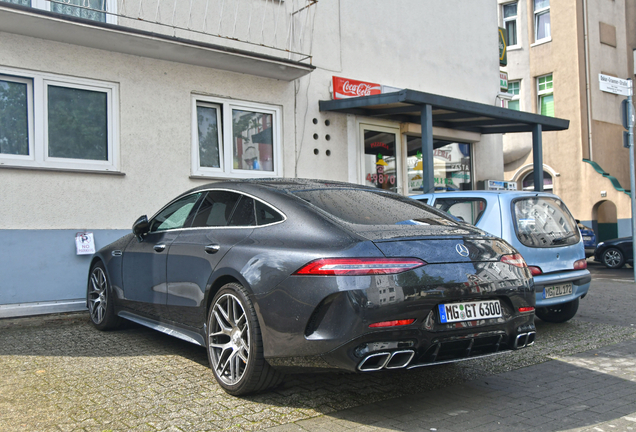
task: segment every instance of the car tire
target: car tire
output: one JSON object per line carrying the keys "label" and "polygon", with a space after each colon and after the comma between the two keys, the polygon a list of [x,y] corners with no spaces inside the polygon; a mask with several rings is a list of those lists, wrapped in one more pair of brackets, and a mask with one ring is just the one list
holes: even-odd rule
{"label": "car tire", "polygon": [[112,293],[110,283],[103,263],[100,261],[92,265],[87,288],[87,303],[92,324],[99,330],[109,330],[117,328],[121,323],[121,318],[115,314],[115,306],[112,297]]}
{"label": "car tire", "polygon": [[625,263],[624,255],[619,249],[615,248],[609,248],[603,252],[602,257],[602,262],[607,268],[614,269],[622,268]]}
{"label": "car tire", "polygon": [[218,383],[227,393],[237,396],[263,391],[277,385],[282,381],[283,375],[271,367],[264,359],[261,333],[255,310],[244,287],[237,283],[229,283],[222,287],[213,299],[208,313],[206,342],[209,363]]}
{"label": "car tire", "polygon": [[538,308],[536,309],[535,313],[537,317],[546,322],[557,323],[562,323],[568,321],[576,315],[579,305],[579,297],[569,302],[553,306]]}

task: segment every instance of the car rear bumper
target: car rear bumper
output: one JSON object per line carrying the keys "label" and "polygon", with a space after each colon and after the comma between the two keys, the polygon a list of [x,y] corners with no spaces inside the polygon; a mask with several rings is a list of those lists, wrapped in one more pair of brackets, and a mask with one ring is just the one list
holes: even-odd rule
{"label": "car rear bumper", "polygon": [[[266,324],[262,327],[265,359],[273,366],[291,372],[297,368],[337,369],[362,372],[383,369],[417,367],[489,355],[530,345],[534,339],[534,311],[519,312],[520,308],[534,307],[533,283],[527,271],[501,263],[465,264],[448,273],[443,264],[431,265],[401,275],[372,277],[368,276],[332,278],[291,277],[274,291],[258,299],[262,312],[275,310],[275,305],[285,305],[286,313],[260,315]],[[438,305],[488,300],[499,299],[502,317],[446,323],[441,323]],[[415,319],[412,324],[388,327],[369,327],[375,322]],[[487,276],[499,275],[498,271],[507,271],[507,278],[490,282]],[[479,270],[489,270],[487,274]]]}
{"label": "car rear bumper", "polygon": [[[534,276],[535,288],[536,308],[545,307],[570,302],[587,294],[591,280],[591,276],[588,270],[579,270],[575,271],[570,271]],[[564,284],[572,282],[572,294],[568,295],[545,299],[545,287]]]}

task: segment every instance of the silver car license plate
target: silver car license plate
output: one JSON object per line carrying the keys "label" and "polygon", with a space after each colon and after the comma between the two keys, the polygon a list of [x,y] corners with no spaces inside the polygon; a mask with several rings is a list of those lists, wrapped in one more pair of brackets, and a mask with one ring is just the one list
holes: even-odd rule
{"label": "silver car license plate", "polygon": [[543,293],[543,298],[547,299],[562,296],[571,295],[573,291],[572,283],[565,283],[567,284],[562,284],[550,286],[545,286]]}

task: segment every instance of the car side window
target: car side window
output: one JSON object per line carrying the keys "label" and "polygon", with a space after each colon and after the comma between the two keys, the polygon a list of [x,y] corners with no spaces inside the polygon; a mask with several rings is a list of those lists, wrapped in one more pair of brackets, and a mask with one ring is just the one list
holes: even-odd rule
{"label": "car side window", "polygon": [[435,202],[435,207],[452,215],[465,222],[475,225],[478,223],[486,208],[486,202],[484,199],[476,198],[438,198]]}
{"label": "car side window", "polygon": [[260,226],[274,223],[282,221],[284,219],[282,215],[274,209],[259,201],[256,201],[255,204],[257,224]]}
{"label": "car side window", "polygon": [[193,220],[192,227],[222,227],[227,226],[238,202],[242,195],[237,193],[226,191],[209,191],[203,200]]}
{"label": "car side window", "polygon": [[196,203],[201,195],[201,193],[195,193],[182,198],[172,203],[162,210],[150,223],[150,232],[163,231],[171,229],[176,229],[183,228]]}
{"label": "car side window", "polygon": [[243,195],[237,205],[232,215],[228,225],[231,226],[254,226],[255,222],[254,199]]}

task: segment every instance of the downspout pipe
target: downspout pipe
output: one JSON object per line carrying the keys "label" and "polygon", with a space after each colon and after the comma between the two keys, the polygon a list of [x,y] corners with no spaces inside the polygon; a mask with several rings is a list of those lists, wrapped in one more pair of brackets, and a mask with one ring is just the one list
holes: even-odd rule
{"label": "downspout pipe", "polygon": [[587,8],[588,0],[582,0],[583,16],[584,42],[584,52],[585,70],[586,92],[587,117],[588,141],[588,156],[589,160],[593,160],[592,139],[592,126],[591,103],[590,73],[589,66],[589,50],[588,17]]}

